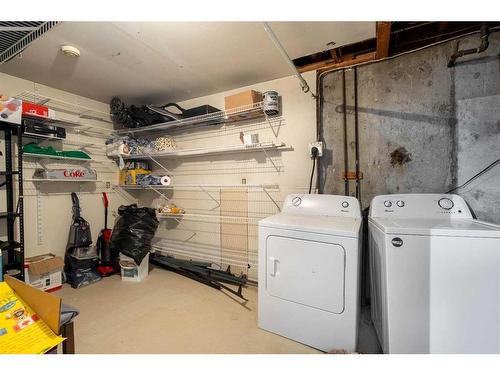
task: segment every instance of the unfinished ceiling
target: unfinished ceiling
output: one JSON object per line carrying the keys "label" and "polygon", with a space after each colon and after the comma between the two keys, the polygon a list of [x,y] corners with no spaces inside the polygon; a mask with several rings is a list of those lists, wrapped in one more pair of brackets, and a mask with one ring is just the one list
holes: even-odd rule
{"label": "unfinished ceiling", "polygon": [[[5,73],[98,100],[106,102],[113,96],[119,96],[128,102],[143,103],[158,103],[184,100],[291,75],[289,69],[265,33],[261,22],[64,22],[56,27],[34,42],[21,55],[0,66],[0,71]],[[375,22],[270,22],[271,26],[292,59],[329,49],[328,43],[334,41],[336,47],[375,37]],[[60,46],[70,44],[82,51],[80,58],[68,58],[59,51]]]}

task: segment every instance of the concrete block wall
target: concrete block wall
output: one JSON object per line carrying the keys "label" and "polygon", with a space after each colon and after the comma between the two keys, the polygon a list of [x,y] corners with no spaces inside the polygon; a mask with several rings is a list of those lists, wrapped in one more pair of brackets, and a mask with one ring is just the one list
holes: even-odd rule
{"label": "concrete block wall", "polygon": [[[364,175],[361,185],[361,198],[363,207],[367,207],[374,196],[379,194],[396,193],[444,192],[463,183],[479,171],[500,157],[500,85],[499,74],[500,32],[490,34],[490,47],[481,54],[460,58],[453,69],[446,66],[458,41],[460,49],[473,47],[479,44],[479,34],[469,36],[384,61],[357,67],[360,168]],[[322,128],[321,135],[327,146],[326,156],[320,161],[320,191],[331,194],[344,194],[344,182],[342,176],[344,172],[342,90],[342,70],[327,73],[322,82],[323,92]],[[500,167],[496,167],[457,193],[465,198],[479,219],[500,224]],[[354,102],[354,70],[345,70],[346,90],[348,163],[351,171],[355,171]],[[391,153],[399,149],[408,155],[405,161]],[[355,190],[354,182],[350,182],[349,192],[352,196]]]}

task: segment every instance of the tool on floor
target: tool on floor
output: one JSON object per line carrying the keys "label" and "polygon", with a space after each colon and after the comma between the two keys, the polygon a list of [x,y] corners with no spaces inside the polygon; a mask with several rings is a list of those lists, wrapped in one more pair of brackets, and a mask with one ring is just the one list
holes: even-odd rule
{"label": "tool on floor", "polygon": [[111,250],[110,245],[111,240],[112,230],[108,228],[108,207],[109,203],[106,192],[103,192],[104,214],[104,229],[101,230],[98,237],[96,245],[97,254],[99,258],[99,264],[97,267],[97,271],[102,277],[106,277],[120,272],[120,267],[119,263],[118,254]]}
{"label": "tool on floor", "polygon": [[[248,301],[242,294],[242,288],[247,282],[247,275],[236,276],[231,273],[229,265],[226,271],[212,269],[212,262],[204,262],[189,260],[178,259],[171,256],[166,256],[156,253],[152,253],[150,259],[150,263],[180,274],[219,290],[223,289],[237,296],[245,301]],[[226,283],[237,286],[237,290],[236,290],[225,285],[222,283]]]}

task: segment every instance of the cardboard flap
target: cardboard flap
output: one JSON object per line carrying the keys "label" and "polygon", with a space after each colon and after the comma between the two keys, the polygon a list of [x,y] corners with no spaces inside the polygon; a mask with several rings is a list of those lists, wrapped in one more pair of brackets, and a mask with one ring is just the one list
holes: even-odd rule
{"label": "cardboard flap", "polygon": [[32,287],[17,279],[7,275],[5,275],[5,282],[33,309],[34,309],[39,316],[49,327],[55,334],[59,334],[60,315],[62,299],[56,296],[39,290]]}
{"label": "cardboard flap", "polygon": [[28,258],[25,261],[28,265],[30,272],[35,275],[39,275],[46,274],[50,272],[61,270],[64,268],[64,262],[62,258],[54,255],[55,254],[45,254],[39,256]]}

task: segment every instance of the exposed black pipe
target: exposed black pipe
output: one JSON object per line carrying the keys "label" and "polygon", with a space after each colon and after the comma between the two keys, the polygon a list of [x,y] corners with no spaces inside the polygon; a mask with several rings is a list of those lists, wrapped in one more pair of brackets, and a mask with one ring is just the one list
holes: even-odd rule
{"label": "exposed black pipe", "polygon": [[360,176],[359,163],[359,135],[358,112],[358,84],[357,71],[357,67],[354,67],[354,103],[355,133],[355,152],[356,186],[356,197],[359,201],[361,207],[361,198],[360,181],[359,174]]}
{"label": "exposed black pipe", "polygon": [[347,177],[348,169],[348,154],[347,143],[348,145],[347,138],[347,127],[346,92],[346,85],[345,68],[342,71],[343,107],[343,126],[344,148],[344,185],[345,195],[349,197],[349,181]]}
{"label": "exposed black pipe", "polygon": [[[324,102],[323,93],[323,80],[324,76],[320,74],[316,74],[316,93],[315,97],[316,101],[316,139],[323,142],[325,149],[327,144],[324,142],[323,131],[323,106]],[[316,165],[316,170],[317,176],[316,183],[316,187],[318,194],[323,194],[323,187],[325,187],[321,185],[321,179],[320,175],[321,171],[321,163],[319,159]]]}
{"label": "exposed black pipe", "polygon": [[480,37],[481,43],[477,48],[472,48],[464,50],[458,50],[459,43],[457,41],[456,47],[456,51],[451,57],[447,65],[449,67],[453,67],[457,59],[464,56],[476,53],[480,53],[484,51],[488,48],[489,44],[489,29],[487,25],[483,23],[481,27],[481,33]]}

